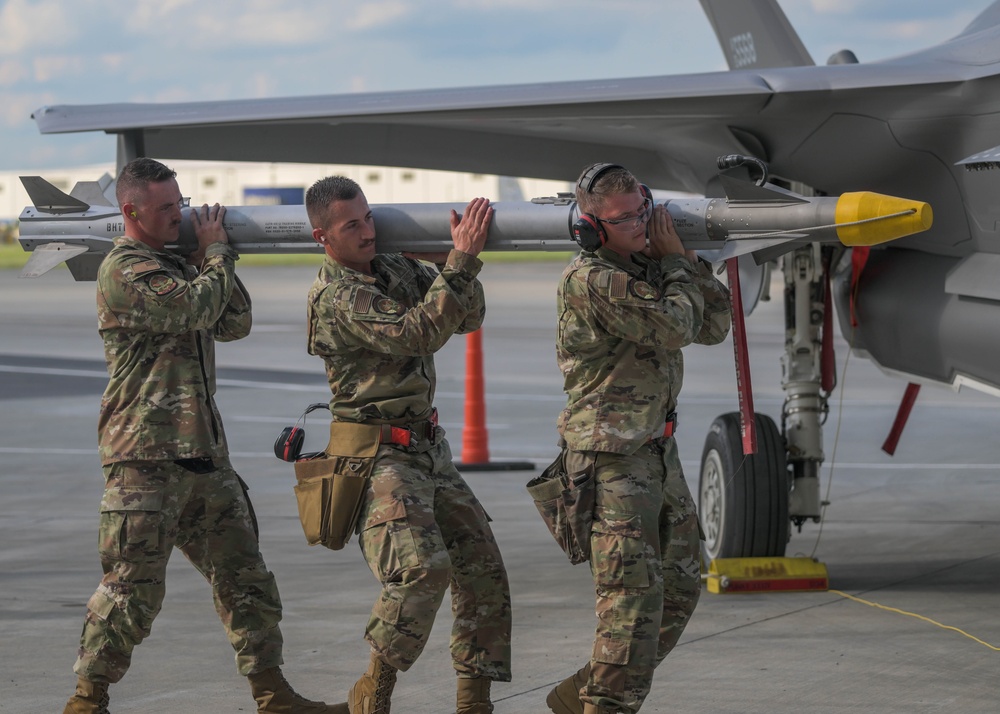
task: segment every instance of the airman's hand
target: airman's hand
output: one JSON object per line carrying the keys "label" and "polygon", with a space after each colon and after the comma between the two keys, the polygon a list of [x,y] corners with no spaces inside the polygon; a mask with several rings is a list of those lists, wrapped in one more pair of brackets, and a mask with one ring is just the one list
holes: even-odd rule
{"label": "airman's hand", "polygon": [[203,260],[207,247],[214,243],[228,244],[229,240],[224,227],[223,222],[226,212],[226,208],[217,203],[210,207],[205,203],[200,209],[192,209],[190,213],[191,223],[198,241],[198,250],[188,258],[188,262],[197,265]]}
{"label": "airman's hand", "polygon": [[474,198],[467,206],[464,213],[461,217],[452,209],[450,219],[452,240],[456,249],[473,256],[477,256],[482,250],[485,244],[494,211],[487,198]]}
{"label": "airman's hand", "polygon": [[669,254],[686,255],[694,251],[686,251],[674,227],[671,216],[663,204],[655,206],[647,228],[648,245],[645,251],[646,255],[657,260]]}

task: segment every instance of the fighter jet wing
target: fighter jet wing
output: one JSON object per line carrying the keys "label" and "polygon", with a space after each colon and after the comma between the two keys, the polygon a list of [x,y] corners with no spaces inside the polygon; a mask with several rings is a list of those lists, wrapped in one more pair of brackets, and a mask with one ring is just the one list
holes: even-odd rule
{"label": "fighter jet wing", "polygon": [[33,114],[42,133],[102,130],[134,137],[144,155],[165,158],[379,164],[572,180],[592,157],[613,157],[654,186],[701,191],[708,177],[716,173],[712,161],[717,153],[748,152],[726,125],[739,116],[759,116],[773,94],[766,81],[750,73],[672,76],[416,91],[177,104],[127,104],[43,107]]}

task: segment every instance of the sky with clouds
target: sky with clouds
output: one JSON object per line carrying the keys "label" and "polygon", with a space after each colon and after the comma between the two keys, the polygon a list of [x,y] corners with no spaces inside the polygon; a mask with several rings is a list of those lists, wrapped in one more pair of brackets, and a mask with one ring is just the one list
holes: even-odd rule
{"label": "sky with clouds", "polygon": [[[697,0],[387,0],[0,0],[0,170],[44,169],[114,161],[115,139],[100,133],[40,136],[30,115],[44,105],[255,98],[706,72],[726,69],[723,55]],[[992,2],[988,0],[778,0],[818,65],[837,50],[851,48],[862,62],[904,54],[954,37]]]}

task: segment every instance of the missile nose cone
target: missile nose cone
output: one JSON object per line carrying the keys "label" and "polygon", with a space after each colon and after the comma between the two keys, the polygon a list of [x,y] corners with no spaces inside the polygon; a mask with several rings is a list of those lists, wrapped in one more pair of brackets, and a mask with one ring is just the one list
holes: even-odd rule
{"label": "missile nose cone", "polygon": [[844,193],[837,202],[835,213],[838,237],[845,246],[871,246],[927,230],[932,226],[933,216],[931,207],[928,203],[868,192]]}

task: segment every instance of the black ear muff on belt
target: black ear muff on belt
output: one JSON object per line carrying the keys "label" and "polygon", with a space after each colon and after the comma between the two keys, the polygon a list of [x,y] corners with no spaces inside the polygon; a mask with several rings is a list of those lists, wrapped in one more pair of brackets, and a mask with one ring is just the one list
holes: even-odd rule
{"label": "black ear muff on belt", "polygon": [[[597,218],[591,214],[583,213],[571,227],[571,234],[574,240],[584,251],[593,252],[603,246],[607,241],[607,233]],[[578,188],[587,193],[591,193],[595,183],[606,172],[615,169],[624,169],[621,165],[610,163],[595,163],[585,171],[578,182]]]}
{"label": "black ear muff on belt", "polygon": [[317,409],[329,409],[329,403],[313,403],[308,406],[293,426],[284,428],[274,444],[274,453],[278,459],[288,462],[294,462],[300,459],[305,437],[304,424],[306,415]]}

